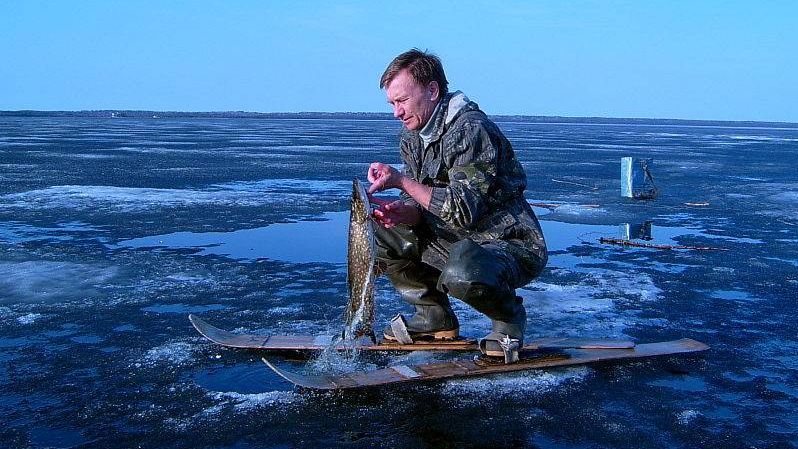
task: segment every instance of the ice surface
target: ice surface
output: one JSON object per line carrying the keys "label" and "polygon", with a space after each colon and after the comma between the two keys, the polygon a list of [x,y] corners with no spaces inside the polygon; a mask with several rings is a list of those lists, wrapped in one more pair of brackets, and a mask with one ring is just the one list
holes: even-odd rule
{"label": "ice surface", "polygon": [[102,234],[102,230],[80,222],[66,223],[60,223],[54,227],[39,227],[11,222],[0,223],[0,242],[16,243],[29,242],[39,240],[68,240],[76,238],[97,238],[97,236]]}
{"label": "ice surface", "polygon": [[[220,186],[214,190],[182,189],[166,189],[88,185],[83,186],[69,185],[55,186],[42,189],[0,196],[0,208],[42,209],[59,208],[82,210],[105,209],[111,212],[125,212],[129,213],[147,211],[157,208],[169,208],[185,206],[208,205],[239,206],[267,206],[272,203],[289,202],[313,201],[318,194],[285,192],[285,183],[274,183],[272,188],[267,187],[259,188],[256,183],[247,186],[235,185],[224,187]],[[328,186],[321,193],[329,194],[332,190]]]}
{"label": "ice surface", "polygon": [[[486,447],[787,447],[796,443],[798,316],[798,187],[794,174],[798,135],[795,129],[654,125],[601,125],[500,122],[528,174],[528,201],[558,205],[550,209],[536,208],[550,249],[549,265],[533,283],[519,290],[528,313],[527,336],[624,337],[641,343],[689,336],[710,344],[711,351],[702,355],[400,386],[342,395],[301,393],[263,367],[259,353],[219,348],[201,338],[185,318],[189,311],[236,333],[335,335],[340,332],[346,295],[345,240],[351,183],[374,159],[400,166],[396,143],[399,125],[392,121],[316,120],[0,118],[0,366],[0,437],[7,446],[286,447],[313,445],[328,447],[465,447],[477,440]],[[619,200],[618,159],[623,156],[654,157],[660,197],[647,203]],[[326,359],[319,370],[330,372],[442,361],[471,355],[419,352],[396,354],[361,354],[357,361]],[[724,247],[727,251],[668,251],[600,244],[599,237],[622,238],[621,225],[637,225],[651,220],[652,243]],[[383,277],[377,283],[377,330],[397,312],[411,312]],[[461,301],[452,300],[464,335],[480,337],[490,330],[490,320]],[[302,372],[308,364],[277,359],[289,369]]]}
{"label": "ice surface", "polygon": [[79,263],[47,261],[26,261],[22,262],[0,262],[0,303],[35,302],[53,302],[88,298],[99,294],[99,288],[114,278],[118,272],[118,267],[106,267]]}
{"label": "ice surface", "polygon": [[[137,248],[193,248],[198,250],[197,255],[218,254],[241,260],[253,260],[263,258],[299,263],[321,262],[332,263],[346,263],[346,235],[348,231],[348,212],[326,212],[317,219],[290,223],[279,223],[260,228],[246,229],[229,232],[213,232],[205,233],[183,232],[132,239],[119,242],[117,246]],[[548,250],[552,252],[565,250],[575,245],[597,242],[600,237],[620,238],[619,229],[617,225],[603,225],[572,223],[549,220],[541,220]],[[762,244],[760,240],[710,234],[690,227],[673,227],[652,225],[653,244],[678,245],[677,238],[689,236],[731,241],[741,243]],[[592,208],[577,208],[571,210],[588,211],[588,215],[597,212]],[[321,235],[324,238],[308,238]]]}

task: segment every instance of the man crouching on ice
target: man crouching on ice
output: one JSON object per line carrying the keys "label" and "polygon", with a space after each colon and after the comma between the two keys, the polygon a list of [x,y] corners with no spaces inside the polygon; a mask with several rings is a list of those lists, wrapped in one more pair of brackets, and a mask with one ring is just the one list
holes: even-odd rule
{"label": "man crouching on ice", "polygon": [[414,49],[399,55],[390,63],[380,79],[395,115],[404,125],[400,140],[400,153],[405,166],[404,174],[384,163],[373,162],[368,169],[369,194],[393,188],[401,189],[401,199],[392,202],[375,199],[379,206],[374,212],[379,263],[385,266],[387,276],[404,300],[415,307],[415,314],[398,328],[395,321],[383,331],[387,340],[413,338],[452,339],[459,335],[459,323],[449,303],[448,295],[458,298],[492,319],[492,330],[479,344],[485,355],[500,357],[504,354],[499,342],[507,336],[523,343],[526,315],[521,298],[515,295],[515,289],[526,285],[540,273],[547,261],[547,250],[538,220],[524,197],[526,175],[509,142],[494,123],[460,91],[450,93],[441,61],[435,55]]}

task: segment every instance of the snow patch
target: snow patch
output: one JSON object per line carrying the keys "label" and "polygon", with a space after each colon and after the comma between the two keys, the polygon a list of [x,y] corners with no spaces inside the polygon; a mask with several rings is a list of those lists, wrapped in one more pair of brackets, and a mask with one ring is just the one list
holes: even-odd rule
{"label": "snow patch", "polygon": [[145,355],[143,359],[144,363],[150,365],[156,365],[165,364],[177,366],[185,365],[195,359],[194,354],[197,349],[196,345],[192,345],[184,342],[172,342],[150,349]]}
{"label": "snow patch", "polygon": [[679,425],[688,425],[698,417],[702,414],[695,410],[691,410],[687,409],[689,410],[684,410],[676,414],[676,418]]}
{"label": "snow patch", "polygon": [[473,379],[455,379],[447,381],[443,387],[443,392],[450,395],[461,397],[465,400],[470,399],[481,401],[484,397],[513,396],[520,394],[539,395],[550,392],[569,382],[582,382],[593,372],[589,367],[581,367],[569,368],[562,370],[557,369],[544,371],[526,371],[517,373]]}
{"label": "snow patch", "polygon": [[302,308],[301,305],[292,305],[288,306],[276,306],[268,308],[265,313],[270,316],[284,316],[296,314],[302,312]]}
{"label": "snow patch", "polygon": [[28,313],[28,314],[18,317],[17,318],[17,322],[18,322],[23,325],[26,325],[31,324],[38,320],[39,318],[43,317],[43,315],[38,313]]}
{"label": "snow patch", "polygon": [[245,394],[234,392],[218,392],[210,394],[213,398],[232,404],[237,411],[247,411],[269,406],[290,404],[303,400],[302,396],[292,391],[278,391],[280,390],[251,394]]}
{"label": "snow patch", "polygon": [[[607,338],[627,338],[624,332],[626,328],[639,324],[641,320],[635,316],[636,307],[630,308],[621,306],[628,303],[636,304],[656,300],[663,294],[648,274],[610,270],[598,270],[586,274],[576,283],[565,283],[553,278],[553,283],[534,282],[528,289],[518,289],[517,294],[523,297],[528,317],[527,336],[561,336]],[[563,270],[567,276],[571,273]]]}

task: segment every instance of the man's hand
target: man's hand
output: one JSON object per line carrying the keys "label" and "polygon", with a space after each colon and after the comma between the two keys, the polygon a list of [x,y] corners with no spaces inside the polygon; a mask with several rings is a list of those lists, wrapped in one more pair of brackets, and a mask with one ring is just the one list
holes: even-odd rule
{"label": "man's hand", "polygon": [[367,180],[372,183],[369,187],[367,191],[370,194],[392,188],[400,188],[404,175],[393,167],[389,165],[377,162],[373,162],[370,166],[367,173]]}
{"label": "man's hand", "polygon": [[367,174],[368,181],[372,183],[366,191],[370,194],[392,188],[397,188],[405,192],[416,201],[419,205],[425,209],[429,209],[432,193],[432,188],[416,181],[410,177],[406,176],[390,165],[374,162],[369,167]]}
{"label": "man's hand", "polygon": [[414,225],[418,223],[421,219],[421,215],[419,209],[414,206],[405,204],[402,200],[389,201],[370,196],[370,200],[380,206],[373,211],[374,220],[380,225],[386,228],[391,228],[399,224]]}

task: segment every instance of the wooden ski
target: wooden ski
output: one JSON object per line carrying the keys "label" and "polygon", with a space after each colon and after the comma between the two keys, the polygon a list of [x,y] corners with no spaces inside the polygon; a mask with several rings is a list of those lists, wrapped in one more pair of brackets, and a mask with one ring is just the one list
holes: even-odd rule
{"label": "wooden ski", "polygon": [[[236,334],[216,327],[193,315],[189,315],[189,319],[194,327],[202,336],[215,343],[226,347],[275,351],[297,351],[301,352],[322,350],[332,346],[335,339],[332,335],[311,336],[307,335],[274,335]],[[462,338],[449,341],[439,340],[427,342],[421,341],[410,344],[401,344],[397,342],[379,341],[375,344],[366,338],[356,341],[354,346],[337,343],[334,347],[339,350],[355,349],[369,351],[415,351],[419,350],[438,351],[478,351],[477,340]],[[635,347],[634,342],[623,340],[552,337],[530,340],[524,347],[528,350],[538,349],[589,348],[618,349],[631,348]]]}
{"label": "wooden ski", "polygon": [[679,340],[641,344],[629,349],[566,349],[557,352],[545,351],[524,355],[519,362],[511,364],[497,364],[483,365],[471,360],[465,360],[413,365],[399,365],[367,372],[360,371],[341,375],[305,375],[292,372],[280,368],[264,357],[263,360],[267,366],[277,374],[298,387],[317,390],[335,390],[354,389],[398,383],[417,382],[487,375],[536,369],[571,366],[611,361],[616,361],[706,351],[709,346],[695,340],[685,338]]}

